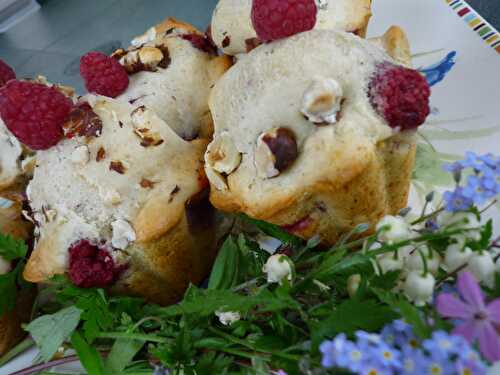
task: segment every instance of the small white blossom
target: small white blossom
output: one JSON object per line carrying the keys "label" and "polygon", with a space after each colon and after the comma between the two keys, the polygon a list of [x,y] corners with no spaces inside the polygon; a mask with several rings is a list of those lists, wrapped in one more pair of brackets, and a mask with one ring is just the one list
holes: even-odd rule
{"label": "small white blossom", "polygon": [[221,323],[226,326],[229,326],[238,321],[242,318],[239,312],[233,312],[229,311],[229,312],[216,311],[215,314],[218,318]]}
{"label": "small white blossom", "polygon": [[445,255],[444,264],[449,272],[453,272],[464,265],[467,264],[473,254],[472,250],[469,247],[463,248],[458,244],[452,244],[448,246]]}
{"label": "small white blossom", "polygon": [[437,252],[433,252],[426,246],[422,246],[415,250],[412,254],[406,258],[405,263],[405,269],[410,272],[413,271],[424,271],[424,263],[422,259],[421,252],[424,256],[427,264],[427,269],[431,274],[436,275],[438,272],[441,262],[441,258]]}
{"label": "small white blossom", "polygon": [[409,274],[404,285],[404,291],[408,298],[413,301],[416,306],[422,306],[427,303],[431,302],[433,294],[435,283],[435,279],[433,275],[429,273],[424,276],[421,271],[413,271],[409,273]]}
{"label": "small white blossom", "polygon": [[403,267],[404,263],[403,259],[399,256],[395,258],[393,253],[386,253],[388,254],[384,254],[377,257],[377,262],[379,266],[382,273],[383,274],[393,271],[401,270]]}
{"label": "small white blossom", "polygon": [[379,239],[385,242],[392,243],[396,242],[403,241],[409,238],[411,233],[410,228],[408,224],[403,217],[387,215],[379,221],[376,227],[377,232],[378,231],[382,230],[379,235]]}
{"label": "small white blossom", "polygon": [[267,274],[267,281],[270,283],[281,283],[282,280],[286,278],[290,281],[292,280],[292,270],[287,257],[281,254],[271,255],[263,267],[263,272]]}
{"label": "small white blossom", "polygon": [[351,298],[356,294],[361,282],[361,275],[359,274],[354,274],[349,277],[347,281],[347,289],[348,293]]}
{"label": "small white blossom", "polygon": [[491,288],[494,286],[495,264],[491,255],[489,252],[484,251],[483,253],[474,253],[471,257],[468,263],[467,270],[471,272],[477,279],[484,283]]}
{"label": "small white blossom", "polygon": [[6,261],[5,259],[0,256],[0,275],[4,275],[10,272],[11,270],[11,262]]}

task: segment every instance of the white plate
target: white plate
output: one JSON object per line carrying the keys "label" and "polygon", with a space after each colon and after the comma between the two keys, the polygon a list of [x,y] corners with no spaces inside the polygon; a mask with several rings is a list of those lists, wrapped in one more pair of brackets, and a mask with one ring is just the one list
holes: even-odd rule
{"label": "white plate", "polygon": [[[468,5],[462,1],[454,0],[379,0],[374,2],[374,15],[369,31],[370,36],[382,35],[388,27],[395,24],[402,27],[406,30],[411,41],[415,67],[426,67],[440,61],[452,52],[456,52],[454,67],[447,73],[444,79],[433,87],[432,105],[435,109],[423,131],[439,152],[460,157],[467,150],[483,153],[490,152],[500,155],[500,77],[498,73],[500,66],[500,46],[497,51],[492,47],[500,38],[494,30],[488,31],[490,26],[486,24],[476,31],[468,23],[479,25],[484,21],[471,10],[467,14],[463,14]],[[0,369],[0,375],[7,375],[26,367],[30,366],[36,353],[32,350]],[[418,183],[425,185],[425,189],[433,189],[433,184],[436,180],[434,168],[427,171],[422,169]],[[500,234],[500,205],[489,211],[488,216],[496,216],[496,230]],[[70,373],[76,369],[66,367],[59,370]],[[483,40],[479,33],[485,33],[488,41]],[[435,156],[427,154],[425,157],[432,161]]]}

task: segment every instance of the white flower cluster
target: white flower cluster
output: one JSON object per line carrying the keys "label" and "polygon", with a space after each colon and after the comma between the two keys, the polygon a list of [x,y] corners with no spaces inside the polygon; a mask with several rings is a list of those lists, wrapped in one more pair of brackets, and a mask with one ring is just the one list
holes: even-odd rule
{"label": "white flower cluster", "polygon": [[[467,239],[479,241],[480,233],[476,230],[471,230],[451,238],[453,242],[449,245],[444,254],[444,258],[440,256],[438,252],[425,245],[413,244],[399,248],[396,252],[379,255],[376,260],[376,271],[382,274],[392,271],[401,270],[401,278],[399,287],[415,305],[420,306],[424,305],[432,300],[433,293],[436,282],[435,278],[440,268],[449,273],[456,271],[463,268],[474,274],[476,278],[488,286],[493,288],[496,271],[500,271],[499,264],[495,265],[493,255],[488,251],[474,251],[466,246]],[[379,233],[378,240],[382,243],[392,244],[410,239],[414,236],[409,223],[402,216],[386,216],[378,224],[376,229]],[[438,226],[449,228],[479,228],[480,224],[475,215],[470,213],[462,213],[456,214],[442,213],[438,219]],[[380,243],[376,243],[371,249],[381,247]]]}

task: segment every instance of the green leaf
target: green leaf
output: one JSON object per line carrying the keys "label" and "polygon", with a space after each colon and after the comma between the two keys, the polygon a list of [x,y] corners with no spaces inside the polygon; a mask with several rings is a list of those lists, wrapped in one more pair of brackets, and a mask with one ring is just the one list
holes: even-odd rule
{"label": "green leaf", "polygon": [[218,355],[214,352],[209,352],[201,356],[196,365],[195,370],[197,375],[214,375],[212,374],[222,375],[227,374],[229,367],[233,361],[233,359],[229,357],[222,355]]}
{"label": "green leaf", "polygon": [[102,375],[106,374],[104,367],[103,361],[97,350],[89,345],[84,339],[78,332],[74,332],[71,338],[71,342],[83,366],[89,374],[96,375]]}
{"label": "green leaf", "polygon": [[374,300],[362,300],[351,299],[340,304],[332,313],[330,317],[312,326],[312,334],[315,345],[317,345],[324,339],[328,337],[333,337],[339,333],[345,333],[350,336],[357,330],[362,330],[370,332],[374,332],[379,330],[386,324],[399,317],[391,308]]}
{"label": "green leaf", "polygon": [[400,295],[396,295],[391,292],[373,288],[373,292],[378,296],[380,300],[389,305],[395,311],[399,312],[404,321],[412,326],[415,334],[421,338],[426,338],[430,337],[431,329],[424,321],[422,318],[421,311],[412,304],[410,303]]}
{"label": "green leaf", "polygon": [[17,292],[17,281],[19,277],[21,277],[23,266],[24,268],[24,262],[19,262],[15,268],[10,272],[6,274],[0,276],[0,316],[2,316],[5,312],[12,311],[15,307]]}
{"label": "green leaf", "polygon": [[345,249],[338,249],[338,253],[325,259],[320,265],[317,270],[313,271],[313,278],[321,281],[325,280],[326,281],[330,280],[335,274],[345,274],[362,273],[366,274],[372,271],[373,268],[370,261],[370,257],[364,254],[358,253],[344,257],[347,252]]}
{"label": "green leaf", "polygon": [[108,374],[118,375],[122,374],[124,369],[128,366],[139,351],[141,350],[145,343],[142,341],[133,340],[129,339],[118,339],[114,343],[105,363],[105,369]]}
{"label": "green leaf", "polygon": [[222,290],[229,289],[237,284],[238,280],[240,260],[240,251],[232,236],[229,236],[224,243],[220,250],[214,265],[209,281],[208,289],[215,290]]}
{"label": "green leaf", "polygon": [[28,248],[23,240],[14,239],[11,235],[5,235],[0,232],[0,257],[1,257],[8,261],[12,261],[16,259],[24,258],[27,254]]}
{"label": "green leaf", "polygon": [[31,322],[26,328],[26,329],[32,336],[40,350],[40,356],[43,361],[47,362],[52,359],[53,356],[59,348],[71,335],[75,330],[80,320],[81,310],[74,306],[70,306],[54,314],[42,316]]}
{"label": "green leaf", "polygon": [[277,225],[262,221],[251,218],[245,215],[239,215],[245,221],[256,226],[259,229],[266,234],[279,240],[286,245],[296,248],[300,247],[302,244],[302,240],[299,238],[287,232]]}

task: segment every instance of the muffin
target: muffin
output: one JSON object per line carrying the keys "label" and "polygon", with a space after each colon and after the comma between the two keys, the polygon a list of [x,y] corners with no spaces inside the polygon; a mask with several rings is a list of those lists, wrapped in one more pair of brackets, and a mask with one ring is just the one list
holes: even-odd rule
{"label": "muffin", "polygon": [[394,29],[379,39],[370,42],[348,33],[330,30],[314,30],[256,48],[228,71],[215,86],[210,99],[210,106],[215,124],[215,136],[205,155],[207,175],[212,186],[211,202],[222,211],[241,213],[279,225],[286,230],[304,238],[319,234],[326,244],[333,244],[342,235],[362,223],[373,224],[386,214],[394,214],[406,206],[415,153],[415,130],[429,114],[429,87],[419,73],[403,66],[377,45],[385,42],[398,61],[409,60],[409,56],[404,57],[408,41],[400,29]]}
{"label": "muffin", "polygon": [[185,139],[193,139],[199,136],[204,137],[210,137],[212,132],[212,123],[209,116],[208,99],[209,93],[214,83],[232,64],[232,60],[226,56],[217,56],[216,48],[205,34],[200,32],[190,25],[169,18],[162,23],[148,30],[145,34],[134,39],[131,47],[126,50],[118,50],[113,55],[125,68],[129,75],[129,87],[118,99],[127,101],[136,108],[144,106],[152,110],[172,128],[177,134]]}
{"label": "muffin", "polygon": [[43,282],[58,274],[66,274],[78,287],[108,287],[112,292],[144,297],[150,301],[162,304],[172,303],[180,299],[189,283],[201,281],[209,271],[215,254],[213,223],[213,211],[208,201],[207,182],[203,172],[203,154],[208,141],[201,139],[186,142],[153,111],[143,106],[138,107],[123,100],[89,95],[80,99],[64,125],[66,137],[54,147],[38,152],[34,176],[27,189],[28,196],[38,236],[33,253],[29,260],[24,273],[26,279],[33,282]]}
{"label": "muffin", "polygon": [[[252,0],[220,0],[214,11],[211,26],[212,37],[216,45],[223,50],[226,54],[234,56],[240,54],[245,53],[254,48],[260,43],[251,21]],[[326,29],[339,30],[351,32],[364,37],[371,14],[371,0],[319,0],[317,4],[318,11],[315,29]]]}

